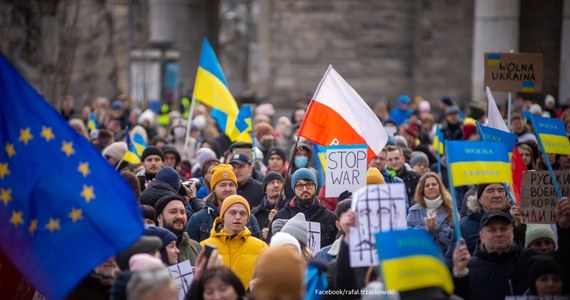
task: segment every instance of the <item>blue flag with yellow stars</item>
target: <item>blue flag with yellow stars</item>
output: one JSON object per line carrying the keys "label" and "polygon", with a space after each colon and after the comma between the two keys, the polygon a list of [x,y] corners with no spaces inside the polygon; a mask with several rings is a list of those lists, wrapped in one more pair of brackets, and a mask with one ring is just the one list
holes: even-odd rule
{"label": "blue flag with yellow stars", "polygon": [[132,244],[143,233],[142,217],[133,192],[122,178],[87,140],[76,133],[58,113],[23,79],[2,54],[0,55],[0,249],[43,296],[51,300],[62,299],[98,264]]}

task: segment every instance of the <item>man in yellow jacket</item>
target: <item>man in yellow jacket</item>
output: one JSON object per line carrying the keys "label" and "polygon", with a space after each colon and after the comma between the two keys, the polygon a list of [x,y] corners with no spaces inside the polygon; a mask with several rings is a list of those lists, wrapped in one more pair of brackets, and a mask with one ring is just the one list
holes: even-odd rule
{"label": "man in yellow jacket", "polygon": [[248,222],[250,214],[250,207],[246,199],[238,195],[233,195],[226,198],[223,202],[220,211],[220,216],[215,219],[210,236],[211,237],[200,242],[201,246],[209,245],[217,248],[218,252],[222,257],[223,264],[229,267],[240,279],[246,290],[253,276],[255,263],[259,255],[268,247],[265,242],[252,236],[250,230],[245,226]]}

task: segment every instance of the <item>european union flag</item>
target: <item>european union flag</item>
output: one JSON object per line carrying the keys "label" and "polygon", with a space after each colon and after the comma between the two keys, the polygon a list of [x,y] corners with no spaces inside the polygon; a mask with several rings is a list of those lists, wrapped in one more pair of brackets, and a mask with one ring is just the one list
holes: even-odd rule
{"label": "european union flag", "polygon": [[132,244],[143,232],[142,218],[133,193],[127,184],[88,141],[76,133],[54,109],[21,77],[4,56],[0,54],[0,241],[0,248],[28,280],[48,299],[63,299],[70,290],[98,264]]}

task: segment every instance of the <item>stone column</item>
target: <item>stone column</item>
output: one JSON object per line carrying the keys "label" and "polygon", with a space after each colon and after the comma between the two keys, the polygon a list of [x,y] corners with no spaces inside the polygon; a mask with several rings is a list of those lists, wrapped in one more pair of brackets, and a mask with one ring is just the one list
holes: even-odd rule
{"label": "stone column", "polygon": [[[475,0],[474,37],[472,59],[472,101],[478,101],[485,98],[484,86],[484,52],[509,52],[511,49],[517,52],[518,48],[519,32],[519,23],[520,5],[519,0]],[[502,99],[507,98],[496,94],[495,99]]]}
{"label": "stone column", "polygon": [[561,104],[570,103],[570,0],[564,0],[563,16],[562,21],[561,47],[560,54],[560,66],[559,89],[559,95],[557,100]]}

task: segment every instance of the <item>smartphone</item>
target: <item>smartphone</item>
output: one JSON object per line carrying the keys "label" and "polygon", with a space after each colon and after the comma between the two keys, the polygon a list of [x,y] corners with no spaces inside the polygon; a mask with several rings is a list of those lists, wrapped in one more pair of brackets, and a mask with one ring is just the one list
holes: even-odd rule
{"label": "smartphone", "polygon": [[209,259],[212,253],[216,248],[212,246],[208,245],[206,245],[205,248],[205,255],[207,259]]}

